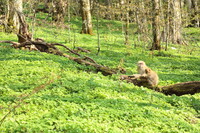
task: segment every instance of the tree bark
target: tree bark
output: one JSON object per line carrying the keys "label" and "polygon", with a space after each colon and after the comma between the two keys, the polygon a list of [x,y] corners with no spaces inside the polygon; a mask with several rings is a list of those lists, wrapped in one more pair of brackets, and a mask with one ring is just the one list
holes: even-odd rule
{"label": "tree bark", "polygon": [[160,0],[152,0],[153,4],[153,19],[152,23],[153,37],[153,42],[151,50],[161,50],[160,41],[160,5],[159,7]]}
{"label": "tree bark", "polygon": [[147,33],[148,31],[147,26],[148,28],[147,19],[147,11],[145,9],[145,2],[142,0],[140,1],[139,1],[135,4],[137,4],[136,7],[136,19],[137,25],[138,29],[137,27],[137,32],[140,34],[142,34],[142,39],[146,36],[144,35],[149,33]]}
{"label": "tree bark", "polygon": [[62,24],[64,23],[64,19],[66,14],[67,2],[64,0],[53,0],[52,5],[52,10],[53,8],[52,15],[52,20],[55,22]]}
{"label": "tree bark", "polygon": [[173,19],[171,25],[171,30],[170,28],[172,36],[171,35],[172,39],[171,37],[172,40],[172,43],[177,44],[183,44],[183,41],[181,33],[182,29],[182,25],[181,12],[180,0],[173,0],[172,7],[173,7],[172,11],[173,9]]}
{"label": "tree bark", "polygon": [[125,11],[124,9],[125,13],[125,25],[124,29],[125,35],[125,40],[124,44],[127,45],[129,45],[130,44],[129,39],[129,24],[130,18],[129,14],[130,6],[129,8],[130,1],[128,0],[125,2]]}
{"label": "tree bark", "polygon": [[196,0],[191,0],[191,7],[193,11],[192,12],[191,18],[192,17],[191,19],[193,20],[191,20],[192,26],[196,27],[200,27],[200,17],[199,13],[200,13],[198,8],[198,4],[200,4],[200,2]]}
{"label": "tree bark", "polygon": [[23,14],[23,10],[22,5],[23,4],[22,0],[9,0],[8,3],[7,21],[6,24],[7,22],[7,27],[6,31],[9,32],[15,32],[17,34],[18,38],[18,42],[21,43],[22,43],[28,40],[31,40],[32,38],[31,34],[30,34],[28,29],[28,25],[25,20],[25,18]]}
{"label": "tree bark", "polygon": [[81,33],[84,34],[88,34],[93,35],[92,24],[92,20],[90,6],[90,0],[82,0],[80,1],[81,5],[82,20],[82,28]]}
{"label": "tree bark", "polygon": [[1,0],[0,3],[0,15],[3,14],[5,14],[6,8],[6,0]]}
{"label": "tree bark", "polygon": [[32,35],[33,34],[29,33],[29,27],[25,20],[25,16],[21,13],[23,12],[17,12],[17,13],[19,20],[20,27],[19,28],[18,35],[17,33],[18,38],[18,42],[21,43],[25,42],[29,40],[29,41],[32,40]]}
{"label": "tree bark", "polygon": [[17,32],[17,34],[20,28],[20,25],[19,18],[17,13],[20,12],[21,14],[23,9],[22,4],[22,0],[8,0],[7,8],[8,10],[6,18],[6,23],[7,25],[6,32]]}
{"label": "tree bark", "polygon": [[111,15],[112,11],[111,13],[112,5],[111,7],[112,0],[105,0],[106,10],[105,8],[106,12],[105,15],[105,19],[111,20],[112,18],[112,13]]}

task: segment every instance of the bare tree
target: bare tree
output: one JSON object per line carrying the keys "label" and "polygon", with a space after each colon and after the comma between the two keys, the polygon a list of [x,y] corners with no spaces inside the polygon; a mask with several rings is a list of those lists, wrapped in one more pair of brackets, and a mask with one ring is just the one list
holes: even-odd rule
{"label": "bare tree", "polygon": [[200,4],[200,1],[195,0],[191,0],[192,16],[191,14],[192,19],[191,17],[191,22],[194,27],[200,27],[200,20],[199,9],[198,4]]}
{"label": "bare tree", "polygon": [[138,27],[137,32],[141,34],[146,34],[147,31],[148,33],[147,26],[147,16],[145,15],[147,11],[147,8],[149,7],[145,7],[145,5],[144,0],[140,0],[142,1],[137,1],[136,5],[137,4],[138,5],[134,8],[136,8],[136,20]]}
{"label": "bare tree", "polygon": [[58,23],[64,23],[64,19],[66,14],[67,2],[69,1],[63,0],[53,0],[52,3],[52,20]]}
{"label": "bare tree", "polygon": [[23,42],[28,41],[26,40],[31,40],[32,38],[31,34],[29,33],[28,26],[25,21],[25,18],[22,12],[23,11],[22,4],[23,4],[22,0],[8,0],[8,8],[6,22],[6,31],[9,32],[13,32],[17,34],[18,38],[18,42],[22,43]]}
{"label": "bare tree", "polygon": [[90,0],[80,0],[81,7],[82,19],[82,28],[81,33],[84,34],[88,34],[92,35],[93,34],[92,25],[92,20],[90,6]]}
{"label": "bare tree", "polygon": [[130,6],[129,8],[130,5],[128,4],[131,4],[131,1],[127,0],[125,2],[125,30],[124,28],[125,36],[125,43],[124,41],[125,45],[129,45],[130,44],[129,39],[129,24],[130,18],[129,14]]}
{"label": "bare tree", "polygon": [[[187,44],[184,39],[182,35],[182,29],[185,22],[185,25],[188,25],[188,19],[190,15],[188,15],[189,13],[184,10],[184,4],[182,0],[167,0],[162,2],[162,8],[163,8],[162,12],[163,24],[162,22],[163,29],[161,37],[161,40],[164,42],[166,42],[166,48],[165,48],[167,51],[167,46],[169,42],[175,44]],[[188,2],[190,0],[186,1]],[[189,5],[191,4],[186,4]],[[186,21],[183,21],[184,20]]]}
{"label": "bare tree", "polygon": [[1,0],[0,3],[0,15],[5,14],[5,10],[6,0]]}
{"label": "bare tree", "polygon": [[181,3],[180,2],[182,1],[178,0],[172,0],[171,7],[173,8],[171,9],[173,13],[173,18],[171,22],[170,23],[171,27],[170,25],[170,32],[171,32],[170,34],[172,35],[171,38],[172,43],[177,44],[181,44],[183,43],[182,34],[181,36],[182,26],[181,10],[181,5],[180,5]]}
{"label": "bare tree", "polygon": [[160,42],[160,7],[159,3],[160,5],[160,0],[152,0],[153,7],[152,5],[153,11],[153,19],[152,23],[153,41],[151,50],[159,50],[161,49]]}
{"label": "bare tree", "polygon": [[18,32],[20,27],[20,23],[19,20],[20,22],[18,15],[18,13],[22,13],[23,8],[22,5],[22,0],[8,0],[7,3],[8,1],[7,6],[8,6],[7,9],[8,11],[7,12],[6,21],[7,27],[6,31],[9,32]]}
{"label": "bare tree", "polygon": [[105,17],[107,19],[112,19],[112,17],[111,12],[112,14],[111,9],[112,0],[105,0],[106,10],[105,8],[106,12]]}

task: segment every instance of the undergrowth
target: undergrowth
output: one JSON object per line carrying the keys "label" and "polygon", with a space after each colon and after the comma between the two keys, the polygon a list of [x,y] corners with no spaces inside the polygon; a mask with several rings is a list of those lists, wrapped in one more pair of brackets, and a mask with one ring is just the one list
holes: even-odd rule
{"label": "undergrowth", "polygon": [[[168,96],[143,87],[138,87],[128,83],[119,80],[119,74],[111,76],[104,76],[100,73],[95,72],[94,68],[76,63],[63,57],[33,51],[19,50],[10,48],[8,44],[0,44],[0,51],[0,120],[20,102],[21,104],[7,116],[5,120],[1,121],[0,132],[61,132],[78,133],[82,132],[89,133],[100,133],[107,132],[111,133],[134,132],[147,132],[158,133],[162,132],[171,133],[182,133],[186,132],[191,133],[198,133],[200,130],[200,94],[179,96]],[[170,45],[168,51],[152,52],[138,42],[137,48],[132,39],[130,46],[125,46],[122,32],[120,30],[121,23],[117,21],[107,21],[101,20],[100,27],[100,36],[101,52],[97,57],[97,34],[92,36],[79,34],[81,26],[80,20],[76,18],[71,23],[72,29],[62,28],[58,28],[54,25],[45,25],[41,23],[34,28],[34,37],[42,38],[48,42],[56,42],[64,44],[71,48],[76,47],[81,47],[90,50],[92,53],[80,53],[92,58],[100,64],[114,68],[120,66],[126,68],[128,76],[136,72],[136,61],[143,60],[150,67],[158,73],[160,80],[159,85],[163,86],[180,82],[193,81],[200,81],[200,57],[199,48],[195,46],[200,42],[195,43],[191,42],[191,46]],[[54,82],[29,97],[25,98],[26,94],[31,94],[34,89],[50,80],[53,76],[58,77]],[[7,34],[0,32],[0,40],[8,40],[17,41],[16,35],[12,34]],[[194,37],[196,34],[196,29],[191,29],[191,31],[187,31],[189,37],[194,30]],[[191,48],[196,48],[190,53],[184,52]],[[94,19],[94,30],[96,23]]]}

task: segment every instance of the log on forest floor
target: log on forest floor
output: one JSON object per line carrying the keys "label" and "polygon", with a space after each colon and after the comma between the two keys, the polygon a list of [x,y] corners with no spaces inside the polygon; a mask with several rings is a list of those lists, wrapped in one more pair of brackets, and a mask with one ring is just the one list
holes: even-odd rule
{"label": "log on forest floor", "polygon": [[133,77],[135,76],[121,75],[120,78],[122,80],[126,80],[127,82],[132,83],[137,86],[143,86],[156,91],[163,93],[167,95],[170,95],[174,94],[178,96],[180,96],[186,94],[191,94],[191,95],[196,93],[200,93],[200,81],[192,81],[179,83],[171,85],[165,86],[152,86],[148,84],[148,79],[146,77],[142,76],[141,76],[137,78]]}
{"label": "log on forest floor", "polygon": [[171,85],[167,86],[165,86],[161,87],[162,94],[163,93],[169,95],[175,94],[179,96],[182,95],[187,94],[191,94],[200,93],[200,81],[191,81],[187,82],[184,82]]}
{"label": "log on forest floor", "polygon": [[[115,74],[119,72],[121,73],[125,73],[125,69],[123,68],[118,68],[112,69],[108,67],[101,65],[100,65],[92,59],[91,58],[87,56],[83,56],[76,52],[77,51],[72,50],[66,46],[62,44],[56,43],[48,43],[41,39],[38,38],[34,41],[29,40],[22,43],[15,42],[11,41],[0,41],[0,43],[8,43],[12,44],[12,47],[16,48],[32,50],[36,50],[42,52],[44,52],[56,55],[63,56],[80,64],[82,64],[92,66],[96,69],[97,73],[98,71],[102,72],[103,75],[110,75]],[[66,49],[71,53],[77,56],[79,57],[77,57],[71,56],[59,50],[56,46],[60,46],[65,48]],[[82,48],[81,50],[83,50]],[[86,52],[85,50],[84,52]],[[89,52],[88,50],[87,52]],[[79,49],[80,51],[80,48]]]}

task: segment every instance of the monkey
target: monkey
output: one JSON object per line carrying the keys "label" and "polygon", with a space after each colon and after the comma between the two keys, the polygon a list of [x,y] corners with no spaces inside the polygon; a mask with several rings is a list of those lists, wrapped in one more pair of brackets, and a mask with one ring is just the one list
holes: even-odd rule
{"label": "monkey", "polygon": [[134,78],[139,78],[141,76],[145,76],[146,73],[145,70],[147,67],[144,61],[138,61],[137,64],[137,73],[139,74],[132,74],[134,75],[130,77]]}
{"label": "monkey", "polygon": [[145,71],[146,75],[149,85],[154,86],[158,85],[159,79],[159,78],[156,72],[150,69],[151,68],[146,68]]}
{"label": "monkey", "polygon": [[144,74],[146,74],[145,69],[148,68],[145,63],[144,61],[138,61],[137,66],[137,71],[139,75],[140,73],[143,77]]}
{"label": "monkey", "polygon": [[144,77],[147,78],[148,83],[150,86],[154,86],[158,85],[159,78],[156,72],[152,70],[148,67],[147,67],[145,62],[143,61],[138,61],[137,66],[137,70],[138,74],[134,74],[134,76],[133,74],[134,78]]}

